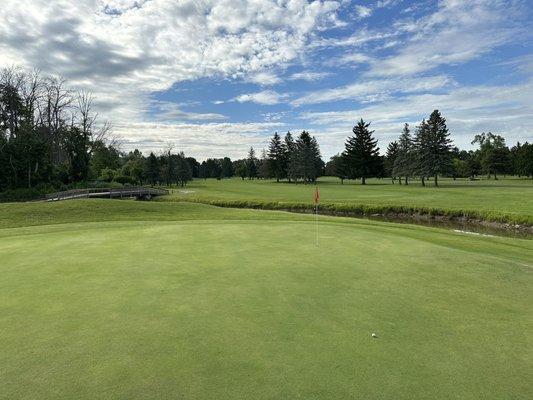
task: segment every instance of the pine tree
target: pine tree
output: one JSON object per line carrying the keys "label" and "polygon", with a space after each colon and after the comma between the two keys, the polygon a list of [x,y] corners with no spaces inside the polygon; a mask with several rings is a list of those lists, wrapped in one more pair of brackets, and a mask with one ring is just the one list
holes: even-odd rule
{"label": "pine tree", "polygon": [[361,184],[366,184],[366,178],[375,176],[379,167],[380,160],[379,157],[379,149],[377,146],[377,139],[373,138],[373,131],[368,130],[370,123],[365,123],[362,118],[353,129],[354,136],[348,138],[346,142],[344,155],[351,177],[356,178],[361,178]]}
{"label": "pine tree", "polygon": [[269,146],[268,154],[269,174],[275,177],[277,182],[286,176],[286,150],[285,146],[280,137],[278,133],[276,132],[270,141]]}
{"label": "pine tree", "polygon": [[429,150],[430,146],[429,131],[427,123],[424,119],[417,128],[413,142],[413,173],[420,177],[422,186],[425,186],[425,181],[426,177],[430,176],[429,165],[430,161]]}
{"label": "pine tree", "polygon": [[408,180],[415,170],[415,165],[414,148],[413,139],[410,133],[409,125],[405,123],[402,133],[398,141],[398,153],[393,166],[393,176],[399,177],[399,182],[401,185],[401,177],[405,177],[405,184],[408,185]]}
{"label": "pine tree", "polygon": [[388,145],[384,163],[385,173],[386,176],[391,176],[392,180],[393,185],[395,180],[396,175],[393,174],[393,170],[395,161],[398,155],[399,150],[398,141],[392,141]]}
{"label": "pine tree", "polygon": [[248,154],[248,157],[246,161],[247,173],[248,179],[253,179],[257,177],[257,159],[255,155],[255,150],[251,147]]}
{"label": "pine tree", "polygon": [[305,183],[314,182],[319,175],[323,165],[318,144],[315,137],[311,137],[308,131],[303,131],[298,137],[295,144],[294,156],[292,160],[292,171],[295,177],[302,179]]}
{"label": "pine tree", "polygon": [[294,178],[294,174],[295,160],[294,162],[296,146],[292,135],[289,130],[285,136],[284,140],[285,144],[284,149],[285,150],[284,161],[285,174],[288,178],[289,182]]}
{"label": "pine tree", "polygon": [[261,157],[258,162],[258,176],[262,179],[267,179],[271,177],[270,167],[269,164],[269,160],[265,149],[263,149],[261,153]]}
{"label": "pine tree", "polygon": [[452,143],[449,132],[446,125],[446,119],[442,116],[438,110],[434,110],[427,121],[428,137],[429,141],[425,150],[426,156],[425,156],[427,165],[424,167],[429,176],[434,176],[434,185],[438,187],[438,174],[446,174],[453,170],[452,155]]}

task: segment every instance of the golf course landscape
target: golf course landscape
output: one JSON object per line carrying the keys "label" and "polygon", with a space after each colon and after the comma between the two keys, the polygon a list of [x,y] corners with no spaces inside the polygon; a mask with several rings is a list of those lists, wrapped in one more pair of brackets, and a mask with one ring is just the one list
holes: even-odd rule
{"label": "golf course landscape", "polygon": [[[268,200],[312,202],[313,186],[278,184],[273,181],[197,181],[155,201],[95,199],[0,204],[0,399],[106,398],[111,399],[331,399],[354,398],[377,399],[527,399],[532,397],[533,363],[533,243],[530,239],[484,235],[450,229],[337,217],[305,215],[276,211],[224,208],[198,203],[201,199],[250,200],[264,195]],[[499,196],[492,183],[458,192],[451,182],[438,189],[427,188],[425,195],[438,200],[424,204],[423,188],[372,184],[362,187],[326,179],[320,182],[322,202],[373,200],[374,196],[397,202],[399,196],[416,205],[442,205],[460,199],[468,206],[479,207],[469,190],[488,194],[495,210],[531,218],[531,188],[526,181],[500,181],[523,195]]]}
{"label": "golf course landscape", "polygon": [[201,0],[0,0],[0,400],[533,400],[533,9],[531,0]]}

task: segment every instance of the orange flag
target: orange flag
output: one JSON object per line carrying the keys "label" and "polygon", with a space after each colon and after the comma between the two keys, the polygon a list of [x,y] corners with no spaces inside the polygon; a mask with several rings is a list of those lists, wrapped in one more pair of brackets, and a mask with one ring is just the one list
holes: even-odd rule
{"label": "orange flag", "polygon": [[317,185],[314,193],[314,203],[317,204],[319,203],[320,197],[320,193]]}

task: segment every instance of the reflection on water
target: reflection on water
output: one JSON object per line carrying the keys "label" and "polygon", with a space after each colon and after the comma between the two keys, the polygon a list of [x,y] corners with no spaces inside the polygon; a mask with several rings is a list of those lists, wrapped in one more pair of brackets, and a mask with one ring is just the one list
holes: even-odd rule
{"label": "reflection on water", "polygon": [[458,233],[482,236],[487,236],[491,237],[498,236],[519,238],[528,239],[533,239],[533,233],[524,229],[515,228],[511,226],[507,227],[495,225],[485,225],[481,223],[459,221],[438,219],[420,219],[415,217],[411,218],[372,215],[363,217],[372,220],[397,223],[413,224],[431,227],[442,228],[447,228]]}

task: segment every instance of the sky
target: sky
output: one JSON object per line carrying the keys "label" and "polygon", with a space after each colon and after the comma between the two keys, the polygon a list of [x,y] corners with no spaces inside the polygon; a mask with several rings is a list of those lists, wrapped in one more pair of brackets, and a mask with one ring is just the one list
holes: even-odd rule
{"label": "sky", "polygon": [[318,139],[324,159],[341,151],[352,127],[361,118],[370,122],[383,153],[390,141],[398,137],[406,121],[414,127],[436,108],[445,116],[455,145],[468,149],[474,134],[490,131],[503,135],[509,144],[533,139],[533,0],[444,0],[440,1],[374,0],[362,1],[242,0],[0,0],[0,67],[16,65],[66,77],[71,87],[93,91],[100,121],[109,120],[123,150],[160,151],[170,146],[200,160],[211,157],[243,158],[251,145],[258,151],[267,147],[271,134],[308,130]]}

